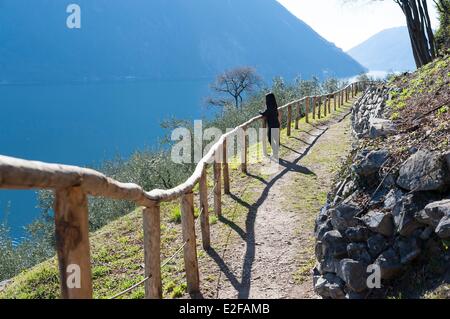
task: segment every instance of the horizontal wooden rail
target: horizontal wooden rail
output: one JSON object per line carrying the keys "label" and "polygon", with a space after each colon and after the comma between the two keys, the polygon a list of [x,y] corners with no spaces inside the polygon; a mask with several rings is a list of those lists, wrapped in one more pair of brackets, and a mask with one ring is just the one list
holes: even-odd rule
{"label": "horizontal wooden rail", "polygon": [[[230,185],[227,146],[227,141],[237,136],[241,139],[242,148],[241,157],[241,171],[247,173],[248,143],[245,132],[253,124],[260,122],[262,128],[267,129],[266,119],[261,116],[257,116],[221,136],[197,165],[192,175],[183,183],[171,189],[165,190],[157,189],[146,191],[138,185],[116,181],[95,170],[73,166],[24,160],[0,155],[0,189],[49,189],[55,191],[55,224],[57,252],[60,270],[61,294],[62,298],[92,298],[92,285],[89,244],[88,215],[87,195],[131,201],[143,207],[144,251],[145,271],[145,298],[162,298],[160,251],[161,241],[160,203],[180,198],[184,256],[187,285],[189,293],[197,293],[200,289],[194,219],[194,202],[193,189],[198,183],[200,191],[201,227],[204,249],[210,248],[209,209],[208,199],[207,168],[209,164],[213,168],[214,186],[214,212],[220,217],[222,206],[222,177],[225,195],[230,193]],[[308,124],[311,111],[314,120],[318,106],[319,119],[322,115],[321,108],[323,102],[324,114],[331,113],[331,99],[334,99],[334,109],[341,106],[362,89],[368,86],[372,82],[355,82],[335,92],[317,96],[307,96],[289,103],[278,108],[280,117],[286,112],[287,122],[287,136],[291,135],[292,121],[295,120],[295,129],[299,129],[299,119],[303,115]],[[72,287],[67,282],[68,274],[78,270],[77,266],[81,272],[81,286]],[[267,154],[266,140],[263,136],[263,154]]]}

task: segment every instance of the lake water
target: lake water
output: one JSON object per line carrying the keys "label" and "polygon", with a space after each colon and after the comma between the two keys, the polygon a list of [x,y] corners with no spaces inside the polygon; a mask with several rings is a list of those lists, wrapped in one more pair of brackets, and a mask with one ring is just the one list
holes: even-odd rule
{"label": "lake water", "polygon": [[[163,133],[160,124],[162,120],[173,117],[187,119],[194,119],[207,113],[202,100],[208,93],[208,79],[197,81],[161,81],[51,85],[20,85],[0,86],[0,154],[28,159],[84,166],[98,164],[117,155],[128,156],[135,150],[155,145]],[[36,207],[35,191],[12,191],[0,190],[0,216],[8,212],[7,218],[14,237],[20,237],[23,233],[22,227],[33,221],[40,214]]]}

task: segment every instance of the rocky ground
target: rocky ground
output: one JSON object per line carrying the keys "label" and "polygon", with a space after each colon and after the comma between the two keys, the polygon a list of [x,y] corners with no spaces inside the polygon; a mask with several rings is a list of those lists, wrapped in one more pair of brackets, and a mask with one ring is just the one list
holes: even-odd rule
{"label": "rocky ground", "polygon": [[[336,183],[334,191],[329,194],[329,200],[318,216],[315,229],[317,266],[314,270],[315,291],[323,297],[336,299],[349,298],[420,297],[426,295],[432,296],[435,288],[441,286],[440,293],[435,297],[444,298],[449,296],[447,285],[450,281],[450,186],[449,111],[446,102],[450,95],[448,82],[449,58],[436,62],[415,73],[396,78],[388,84],[371,87],[355,105],[352,112],[353,133],[357,139],[353,152]],[[381,286],[371,289],[374,277],[369,276],[380,270]]]}

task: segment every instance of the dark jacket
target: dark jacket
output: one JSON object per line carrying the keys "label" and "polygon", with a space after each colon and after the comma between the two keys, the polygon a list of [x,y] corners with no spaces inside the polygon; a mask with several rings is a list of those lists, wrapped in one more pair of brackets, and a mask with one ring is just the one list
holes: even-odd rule
{"label": "dark jacket", "polygon": [[270,93],[266,95],[266,110],[263,112],[259,113],[267,119],[268,128],[280,128],[280,124],[278,116],[279,116],[278,110],[278,106],[276,100],[276,99],[273,93]]}

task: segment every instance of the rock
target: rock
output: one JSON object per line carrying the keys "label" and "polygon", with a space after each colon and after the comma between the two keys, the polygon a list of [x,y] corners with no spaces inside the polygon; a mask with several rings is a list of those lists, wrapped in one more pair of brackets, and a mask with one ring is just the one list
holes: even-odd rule
{"label": "rock", "polygon": [[354,300],[360,300],[367,299],[368,297],[369,291],[360,292],[360,293],[352,291],[350,291],[346,294],[345,299]]}
{"label": "rock", "polygon": [[392,189],[396,187],[396,182],[397,176],[393,173],[389,173],[383,178],[382,182],[382,186],[388,189]]}
{"label": "rock", "polygon": [[411,236],[414,232],[416,230],[422,227],[424,227],[415,219],[415,214],[409,211],[405,210],[403,210],[400,214],[400,216],[397,229],[398,233],[402,236],[407,237]]}
{"label": "rock", "polygon": [[342,197],[345,198],[349,196],[355,189],[355,184],[352,180],[345,184],[345,186],[342,191]]}
{"label": "rock", "polygon": [[447,167],[447,171],[450,170],[450,151],[447,151],[447,152],[443,154],[443,156],[445,160]]}
{"label": "rock", "polygon": [[377,208],[381,206],[384,202],[384,200],[388,192],[386,191],[389,191],[385,188],[381,187],[376,192],[372,194],[372,197],[369,203],[369,208]]}
{"label": "rock", "polygon": [[338,275],[346,284],[350,289],[356,292],[361,292],[367,289],[367,282],[366,282],[368,274],[367,273],[367,265],[357,261],[350,259],[343,259],[340,263],[340,269]]}
{"label": "rock", "polygon": [[433,199],[435,195],[431,193],[427,192],[416,192],[406,195],[402,200],[402,206],[399,215],[394,218],[397,228],[397,230],[401,235],[406,237],[411,235],[414,231],[422,226],[418,217],[418,213]]}
{"label": "rock", "polygon": [[381,279],[385,279],[388,280],[393,278],[397,276],[401,272],[402,268],[399,257],[395,251],[392,248],[387,250],[378,256],[374,263],[380,267],[381,275]]}
{"label": "rock", "polygon": [[336,258],[329,256],[324,256],[322,260],[320,262],[318,266],[320,271],[322,274],[327,273],[337,273],[339,266],[340,260]]}
{"label": "rock", "polygon": [[384,204],[384,208],[391,211],[392,215],[397,215],[401,208],[402,204],[402,197],[404,196],[404,192],[399,189],[391,189],[389,193],[385,196]]}
{"label": "rock", "polygon": [[407,159],[400,169],[397,181],[398,186],[409,191],[431,191],[443,189],[445,186],[447,181],[444,164],[444,160],[443,156],[436,152],[418,151]]}
{"label": "rock", "polygon": [[369,121],[369,137],[372,139],[384,136],[395,134],[397,130],[395,124],[390,120],[388,120],[380,118],[374,118]]}
{"label": "rock", "polygon": [[328,209],[328,205],[324,205],[326,206],[322,207],[315,221],[316,226],[321,224],[327,222],[329,216]]}
{"label": "rock", "polygon": [[366,224],[368,228],[375,232],[379,233],[387,237],[391,237],[394,233],[394,225],[392,215],[388,213],[387,214],[380,211],[371,211],[365,215],[362,219],[365,224]]}
{"label": "rock", "polygon": [[443,239],[447,239],[450,238],[450,216],[448,215],[443,217],[436,228],[436,230],[435,231],[438,236]]}
{"label": "rock", "polygon": [[363,158],[357,163],[352,165],[352,169],[354,173],[361,177],[368,177],[378,173],[379,170],[389,157],[389,152],[386,150],[381,150],[377,151],[371,151]]}
{"label": "rock", "polygon": [[347,252],[348,256],[352,259],[360,262],[366,265],[368,265],[372,262],[372,258],[368,252],[367,247],[365,243],[351,243],[347,245]]}
{"label": "rock", "polygon": [[431,203],[425,206],[425,208],[415,214],[415,218],[420,222],[431,226],[436,227],[444,216],[450,216],[450,199],[444,199],[446,200],[436,201]]}
{"label": "rock", "polygon": [[323,252],[322,243],[320,241],[316,241],[315,248],[315,255],[316,259],[320,261],[321,260],[323,259]]}
{"label": "rock", "polygon": [[342,231],[349,227],[353,227],[357,225],[359,221],[355,217],[358,213],[360,211],[359,207],[353,204],[348,204],[342,203],[335,208],[329,210],[330,215],[331,223],[336,230]]}
{"label": "rock", "polygon": [[364,227],[350,227],[346,229],[344,234],[347,239],[352,242],[366,242],[370,235],[370,231],[368,228]]}
{"label": "rock", "polygon": [[327,221],[327,222],[320,224],[317,226],[316,227],[315,234],[315,238],[320,241],[322,239],[326,232],[333,230],[333,227],[330,220]]}
{"label": "rock", "polygon": [[347,245],[346,241],[342,236],[340,232],[336,230],[332,230],[325,233],[322,239],[322,252],[324,257],[334,257],[338,258],[341,257],[345,257],[347,253]]}
{"label": "rock", "polygon": [[420,239],[424,240],[428,240],[430,238],[434,231],[434,228],[432,227],[428,227],[426,228],[422,231],[420,235]]}
{"label": "rock", "polygon": [[330,273],[318,277],[315,281],[314,287],[314,291],[321,296],[325,298],[341,299],[345,298],[345,294],[343,290],[344,282],[340,278],[333,274],[328,274]]}
{"label": "rock", "polygon": [[376,258],[382,251],[386,250],[389,245],[389,244],[386,238],[380,234],[377,234],[370,237],[369,238],[367,242],[369,253],[372,257]]}
{"label": "rock", "polygon": [[395,246],[398,250],[400,255],[400,261],[402,264],[406,264],[412,261],[420,255],[421,251],[421,249],[418,242],[418,239],[413,237],[407,238],[401,238],[401,237],[396,240],[395,245]]}

